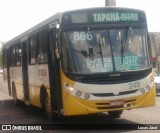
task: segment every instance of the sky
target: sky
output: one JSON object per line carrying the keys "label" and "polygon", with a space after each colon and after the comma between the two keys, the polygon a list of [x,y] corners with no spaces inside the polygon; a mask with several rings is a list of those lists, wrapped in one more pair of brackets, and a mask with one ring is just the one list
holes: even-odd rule
{"label": "sky", "polygon": [[[105,0],[0,0],[0,42],[5,42],[13,38],[32,27],[44,20],[48,18],[58,12],[62,12],[64,11],[76,9],[94,7],[103,7],[105,4]],[[116,6],[119,7],[128,7],[145,10],[146,13],[148,22],[148,27],[150,32],[160,32],[160,15],[159,0],[117,0],[117,2]]]}

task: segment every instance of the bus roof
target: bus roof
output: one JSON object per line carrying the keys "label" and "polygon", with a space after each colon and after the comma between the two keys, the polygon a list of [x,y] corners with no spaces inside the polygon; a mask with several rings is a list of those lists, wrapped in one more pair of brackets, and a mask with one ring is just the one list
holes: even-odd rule
{"label": "bus roof", "polygon": [[123,7],[94,7],[90,8],[85,8],[73,10],[71,10],[63,12],[64,13],[78,12],[84,11],[85,13],[85,11],[94,10],[102,10],[109,9],[122,10],[130,10],[139,12],[143,12],[144,14],[144,11],[140,9],[131,8]]}
{"label": "bus roof", "polygon": [[58,20],[59,23],[61,23],[63,14],[69,14],[75,12],[82,12],[82,11],[84,12],[97,10],[101,9],[100,10],[110,9],[114,9],[128,11],[135,11],[140,12],[145,14],[144,11],[137,9],[128,8],[116,7],[96,7],[92,8],[88,8],[73,10],[68,11],[64,12],[58,13],[43,21],[31,28],[21,34],[5,43],[3,46],[3,47],[7,47],[8,45],[8,47],[13,44],[20,42],[22,38],[27,37],[28,37],[28,35],[40,30],[46,27],[46,28],[50,26],[48,25],[55,21]]}
{"label": "bus roof", "polygon": [[22,38],[28,36],[28,35],[34,33],[32,32],[36,32],[36,31],[44,28],[45,27],[50,26],[48,25],[54,21],[55,20],[59,20],[57,21],[61,22],[61,19],[62,13],[58,13],[54,15],[43,21],[31,28],[21,34],[10,40],[5,43],[4,43],[3,47],[5,47],[9,45],[11,45],[20,41],[21,39]]}

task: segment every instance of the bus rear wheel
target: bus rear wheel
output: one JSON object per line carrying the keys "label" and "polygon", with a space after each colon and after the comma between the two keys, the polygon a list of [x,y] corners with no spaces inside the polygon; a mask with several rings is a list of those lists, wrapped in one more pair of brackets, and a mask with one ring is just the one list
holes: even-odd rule
{"label": "bus rear wheel", "polygon": [[19,105],[20,104],[20,100],[17,99],[17,97],[16,88],[14,83],[12,83],[12,89],[13,101],[15,105]]}
{"label": "bus rear wheel", "polygon": [[44,105],[45,109],[45,113],[48,120],[52,120],[53,118],[53,113],[51,107],[51,103],[49,98],[47,94],[45,94]]}
{"label": "bus rear wheel", "polygon": [[112,111],[108,112],[109,116],[115,118],[119,118],[121,115],[123,111],[124,110],[119,110],[117,111]]}

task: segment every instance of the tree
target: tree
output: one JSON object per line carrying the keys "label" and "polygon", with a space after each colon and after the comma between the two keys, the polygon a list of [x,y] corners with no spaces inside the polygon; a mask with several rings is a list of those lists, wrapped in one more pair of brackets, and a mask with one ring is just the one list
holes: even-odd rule
{"label": "tree", "polygon": [[3,64],[2,66],[3,61],[2,54],[2,46],[4,42],[0,42],[0,66],[2,69]]}

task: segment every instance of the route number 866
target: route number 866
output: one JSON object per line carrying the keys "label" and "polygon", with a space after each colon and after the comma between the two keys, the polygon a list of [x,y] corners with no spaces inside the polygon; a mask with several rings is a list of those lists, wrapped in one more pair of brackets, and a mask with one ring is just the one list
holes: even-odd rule
{"label": "route number 866", "polygon": [[73,35],[74,40],[91,40],[92,38],[92,37],[89,33],[81,32],[74,32]]}

